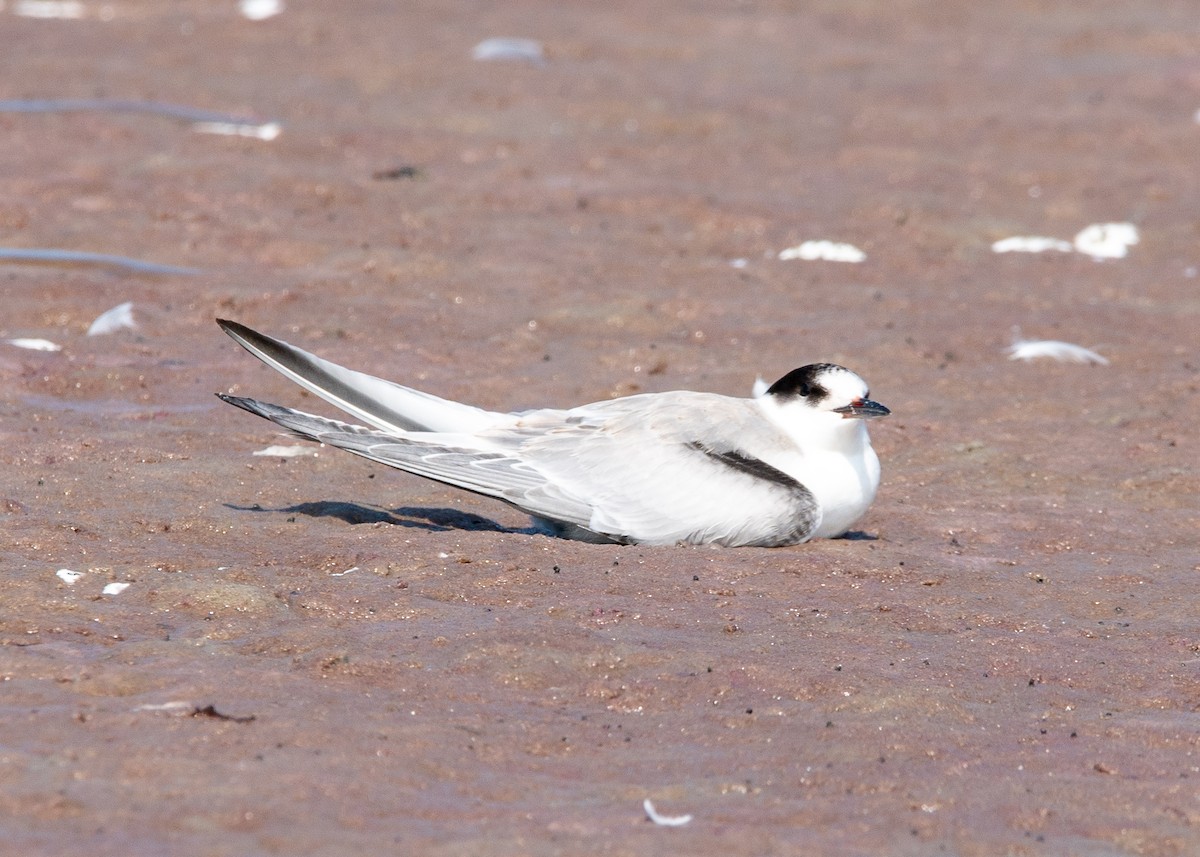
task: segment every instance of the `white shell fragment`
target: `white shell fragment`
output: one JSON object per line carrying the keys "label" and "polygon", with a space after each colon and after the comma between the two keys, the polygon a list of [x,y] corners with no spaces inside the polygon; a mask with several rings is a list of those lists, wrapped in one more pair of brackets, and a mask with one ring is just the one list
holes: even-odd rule
{"label": "white shell fragment", "polygon": [[1040,358],[1047,358],[1059,361],[1086,364],[1108,365],[1109,361],[1097,352],[1075,344],[1052,340],[1025,340],[1020,337],[1019,330],[1014,330],[1014,342],[1007,350],[1010,359],[1027,361]]}
{"label": "white shell fragment", "polygon": [[516,60],[527,61],[539,65],[543,63],[544,57],[542,45],[536,40],[521,38],[495,37],[479,42],[472,50],[472,58],[477,61]]}
{"label": "white shell fragment", "polygon": [[104,335],[112,333],[122,329],[131,329],[136,327],[132,312],[133,302],[125,302],[114,307],[103,313],[94,320],[87,331],[88,336]]}
{"label": "white shell fragment", "polygon": [[251,453],[255,456],[288,458],[302,456],[318,456],[319,447],[311,445],[272,445]]}
{"label": "white shell fragment", "polygon": [[113,596],[123,593],[131,584],[127,582],[112,582],[105,585],[102,590],[102,594]]}
{"label": "white shell fragment", "polygon": [[62,350],[62,346],[46,339],[28,338],[17,338],[6,340],[7,344],[20,348],[31,350],[47,352],[57,352]]}
{"label": "white shell fragment", "polygon": [[1098,223],[1086,227],[1075,236],[1074,246],[1077,251],[1091,256],[1096,260],[1125,258],[1129,247],[1139,243],[1140,237],[1136,226],[1130,223]]}
{"label": "white shell fragment", "polygon": [[676,827],[686,825],[693,820],[693,815],[671,816],[659,814],[648,797],[643,803],[643,808],[649,820],[655,824],[661,826]]}
{"label": "white shell fragment", "polygon": [[1022,252],[1029,253],[1039,253],[1048,251],[1069,252],[1073,251],[1073,245],[1067,241],[1050,237],[1036,236],[1015,236],[994,242],[991,249],[996,253]]}
{"label": "white shell fragment", "polygon": [[265,20],[279,14],[284,11],[284,0],[240,0],[239,9],[242,16],[251,21],[258,21]]}
{"label": "white shell fragment", "polygon": [[84,576],[83,573],[64,568],[63,568],[56,571],[56,576],[68,585],[72,585]]}
{"label": "white shell fragment", "polygon": [[193,123],[192,128],[195,132],[231,136],[236,136],[268,141],[272,141],[280,135],[282,128],[281,123],[273,122],[259,124],[231,122],[216,122],[204,121]]}
{"label": "white shell fragment", "polygon": [[793,247],[787,248],[779,252],[778,259],[785,261],[798,259],[805,260],[817,260],[852,263],[861,263],[867,258],[865,252],[851,244],[835,242],[827,240],[810,240]]}

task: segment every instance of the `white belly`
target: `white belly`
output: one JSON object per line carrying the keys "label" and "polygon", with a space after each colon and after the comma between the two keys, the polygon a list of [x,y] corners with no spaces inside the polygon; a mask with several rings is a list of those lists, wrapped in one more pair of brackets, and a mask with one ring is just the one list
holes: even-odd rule
{"label": "white belly", "polygon": [[880,479],[880,468],[878,458],[868,443],[861,455],[849,457],[842,455],[820,456],[817,460],[811,461],[806,485],[814,495],[822,511],[821,520],[813,538],[830,538],[842,535],[860,519],[874,499]]}

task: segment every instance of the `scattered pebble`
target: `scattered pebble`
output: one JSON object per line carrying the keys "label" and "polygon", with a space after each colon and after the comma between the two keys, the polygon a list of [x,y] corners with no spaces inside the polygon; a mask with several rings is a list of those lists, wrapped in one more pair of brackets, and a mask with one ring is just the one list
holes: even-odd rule
{"label": "scattered pebble", "polygon": [[852,263],[862,263],[866,258],[865,252],[851,244],[834,242],[827,240],[808,240],[799,245],[785,249],[778,254],[779,259],[785,261],[798,259],[805,260],[819,260]]}
{"label": "scattered pebble", "polygon": [[239,5],[240,13],[247,19],[253,21],[265,20],[283,12],[285,7],[283,0],[240,0]]}
{"label": "scattered pebble", "polygon": [[992,250],[996,253],[1021,252],[1030,253],[1039,253],[1048,251],[1069,252],[1073,251],[1073,244],[1064,240],[1040,236],[1016,236],[997,241],[992,244]]}
{"label": "scattered pebble", "polygon": [[56,576],[68,585],[72,585],[84,576],[83,573],[64,568],[56,571]]}
{"label": "scattered pebble", "polygon": [[112,582],[105,585],[102,590],[102,594],[113,596],[123,593],[132,584],[125,582]]}
{"label": "scattered pebble", "polygon": [[402,165],[394,167],[375,171],[372,175],[372,179],[379,180],[420,179],[425,177],[424,171],[419,167],[412,165]]}
{"label": "scattered pebble", "polygon": [[131,329],[136,327],[132,312],[133,302],[124,302],[104,312],[93,321],[87,332],[87,336],[106,335],[122,329]]}
{"label": "scattered pebble", "polygon": [[45,339],[29,338],[16,338],[5,341],[15,347],[38,351],[49,352],[56,352],[62,350],[62,346]]}
{"label": "scattered pebble", "polygon": [[522,38],[495,37],[479,42],[472,50],[472,58],[477,61],[516,60],[531,62],[536,65],[541,65],[544,61],[543,49],[541,43],[535,40]]}
{"label": "scattered pebble", "polygon": [[250,723],[256,721],[256,715],[235,716],[227,714],[216,709],[214,705],[210,704],[203,707],[195,706],[191,712],[191,717],[205,717],[239,723]]}
{"label": "scattered pebble", "polygon": [[693,815],[671,816],[659,814],[648,797],[643,803],[643,807],[648,819],[656,825],[674,827],[683,826],[691,822],[693,818]]}
{"label": "scattered pebble", "polygon": [[1077,251],[1098,260],[1124,258],[1127,254],[1129,247],[1140,242],[1140,236],[1135,225],[1128,223],[1100,223],[1087,226],[1075,236],[1074,246]]}

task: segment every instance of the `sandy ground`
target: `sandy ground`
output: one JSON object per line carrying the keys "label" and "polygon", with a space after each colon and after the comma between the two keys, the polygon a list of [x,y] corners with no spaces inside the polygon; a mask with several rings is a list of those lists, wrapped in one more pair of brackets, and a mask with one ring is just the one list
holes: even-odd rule
{"label": "sandy ground", "polygon": [[[282,16],[251,24],[231,2],[84,2],[82,20],[37,20],[0,10],[2,98],[109,98],[165,102],[283,122],[275,141],[209,135],[162,115],[97,111],[0,115],[0,245],[98,252],[202,269],[199,275],[148,275],[93,265],[0,263],[0,338],[46,338],[63,350],[43,353],[0,343],[0,825],[5,853],[71,855],[421,854],[1184,855],[1200,853],[1200,489],[1198,435],[1200,28],[1193,4],[920,3],[411,3],[290,3]],[[684,388],[740,394],[807,361],[838,360],[860,372],[895,416],[872,427],[885,481],[859,537],[777,550],[593,546],[530,535],[517,512],[331,451],[289,459],[251,455],[279,439],[270,427],[211,396],[226,389],[303,407],[321,406],[240,350],[212,322],[234,317],[344,363],[491,408],[569,405],[627,393]],[[1142,237],[1125,258],[1099,262],[1079,253],[995,254],[992,241],[1027,234],[1065,239],[1104,221],[1135,223]],[[1096,347],[1110,366],[1006,360],[1013,325],[1029,336]],[[471,46],[492,35],[540,39],[545,63],[472,61]],[[868,254],[861,264],[776,258],[807,238],[851,242]],[[131,300],[138,329],[86,337],[92,318]],[[670,830],[647,821],[643,799],[692,823]]]}

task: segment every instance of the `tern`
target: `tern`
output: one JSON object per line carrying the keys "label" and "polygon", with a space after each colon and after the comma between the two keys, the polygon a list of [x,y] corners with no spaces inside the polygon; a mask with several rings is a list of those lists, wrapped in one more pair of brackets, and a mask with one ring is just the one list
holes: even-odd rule
{"label": "tern", "polygon": [[872,504],[880,481],[880,465],[868,435],[865,421],[890,414],[888,409],[870,398],[867,384],[853,371],[831,363],[815,363],[791,371],[752,399],[683,391],[634,395],[570,408],[499,413],[447,400],[333,363],[233,321],[217,320],[222,329],[255,357],[367,425],[352,424],[248,398],[218,393],[220,399],[275,423],[299,437],[337,447],[376,462],[505,502],[531,515],[542,532],[592,542],[656,545],[693,544],[777,547],[844,535]]}

